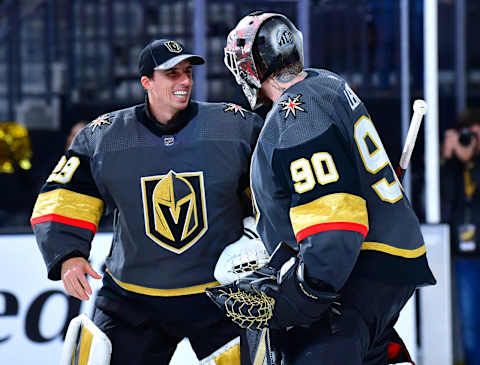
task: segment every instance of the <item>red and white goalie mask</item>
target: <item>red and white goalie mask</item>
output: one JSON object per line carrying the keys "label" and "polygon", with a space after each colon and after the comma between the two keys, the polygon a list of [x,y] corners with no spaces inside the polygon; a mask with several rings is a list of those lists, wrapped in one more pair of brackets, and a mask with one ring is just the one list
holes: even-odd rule
{"label": "red and white goalie mask", "polygon": [[266,80],[270,74],[294,62],[300,61],[303,67],[303,38],[301,33],[288,18],[280,14],[272,13],[255,12],[243,18],[233,30],[229,33],[224,51],[224,63],[234,76],[238,84],[242,86],[243,91],[253,111],[263,104],[259,99],[259,93],[262,82]]}

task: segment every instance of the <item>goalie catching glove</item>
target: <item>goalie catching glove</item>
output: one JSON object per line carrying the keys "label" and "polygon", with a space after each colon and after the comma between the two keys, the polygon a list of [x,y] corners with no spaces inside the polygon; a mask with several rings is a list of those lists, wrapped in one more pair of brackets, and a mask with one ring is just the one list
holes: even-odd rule
{"label": "goalie catching glove", "polygon": [[338,299],[339,295],[335,292],[319,290],[306,282],[304,276],[304,264],[287,244],[282,242],[277,247],[266,265],[250,274],[230,284],[205,289],[207,294],[219,308],[223,310],[230,319],[242,328],[259,330],[266,327],[277,329],[293,326],[308,326],[324,317],[327,310],[335,314],[340,314]]}

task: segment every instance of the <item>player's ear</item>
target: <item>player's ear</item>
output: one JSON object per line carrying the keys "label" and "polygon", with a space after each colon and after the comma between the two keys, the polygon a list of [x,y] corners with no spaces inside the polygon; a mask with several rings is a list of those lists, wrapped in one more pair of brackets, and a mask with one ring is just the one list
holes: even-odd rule
{"label": "player's ear", "polygon": [[147,90],[149,90],[151,82],[150,78],[146,76],[142,76],[140,80],[141,83],[143,87]]}

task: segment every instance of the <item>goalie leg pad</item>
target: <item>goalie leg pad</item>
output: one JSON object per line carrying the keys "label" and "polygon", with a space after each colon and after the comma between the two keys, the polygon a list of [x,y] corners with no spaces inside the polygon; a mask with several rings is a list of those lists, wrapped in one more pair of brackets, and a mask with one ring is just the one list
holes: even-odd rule
{"label": "goalie leg pad", "polygon": [[232,340],[217,350],[207,357],[200,360],[199,365],[240,365],[240,337],[237,337]]}
{"label": "goalie leg pad", "polygon": [[110,359],[112,350],[112,346],[109,339],[84,313],[74,318],[73,318],[69,325],[62,350],[61,360],[60,365],[69,365],[73,364],[86,365],[106,365],[110,364]]}

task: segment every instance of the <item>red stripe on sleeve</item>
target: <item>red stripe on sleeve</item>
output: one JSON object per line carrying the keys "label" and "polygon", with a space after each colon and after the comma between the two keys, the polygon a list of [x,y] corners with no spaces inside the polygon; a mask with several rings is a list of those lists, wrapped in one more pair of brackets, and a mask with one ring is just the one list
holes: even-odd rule
{"label": "red stripe on sleeve", "polygon": [[97,230],[97,226],[90,222],[82,220],[70,218],[63,216],[55,214],[49,214],[31,219],[31,223],[32,227],[37,224],[52,221],[61,223],[77,227],[86,229],[91,231],[95,234]]}
{"label": "red stripe on sleeve", "polygon": [[298,232],[296,235],[297,242],[300,242],[307,237],[316,233],[325,231],[338,230],[342,230],[355,231],[361,233],[365,238],[368,232],[368,227],[364,225],[356,223],[346,222],[333,222],[331,223],[327,223],[317,224],[306,228]]}

